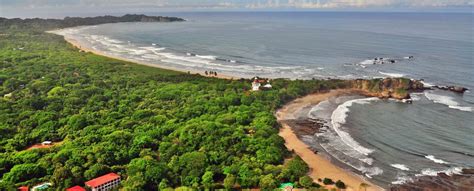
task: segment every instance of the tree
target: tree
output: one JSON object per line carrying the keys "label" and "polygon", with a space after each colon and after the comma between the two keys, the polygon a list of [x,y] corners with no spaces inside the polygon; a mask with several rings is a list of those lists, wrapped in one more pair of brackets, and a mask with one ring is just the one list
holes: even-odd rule
{"label": "tree", "polygon": [[8,173],[4,174],[3,179],[4,181],[12,183],[22,182],[30,179],[34,177],[39,177],[44,176],[45,172],[46,171],[37,164],[25,163],[27,164],[23,164],[15,165]]}
{"label": "tree", "polygon": [[308,165],[298,156],[295,156],[294,159],[290,160],[285,167],[279,177],[287,180],[293,182],[299,179],[299,177],[301,177],[308,173],[309,169]]}
{"label": "tree", "polygon": [[125,182],[128,187],[132,189],[151,190],[155,190],[159,186],[163,183],[164,184],[168,182],[162,180],[166,178],[167,169],[165,165],[150,157],[145,157],[143,158],[138,158],[131,161],[127,167],[127,173],[129,177]]}
{"label": "tree", "polygon": [[89,169],[84,172],[84,177],[89,180],[97,177],[108,173],[109,171],[110,173],[110,168],[108,166],[101,164],[93,164]]}
{"label": "tree", "polygon": [[309,188],[312,187],[313,183],[313,179],[310,177],[306,175],[307,176],[303,176],[299,178],[299,184],[305,188]]}
{"label": "tree", "polygon": [[339,181],[336,181],[335,186],[340,189],[346,189],[346,187],[345,182],[344,184],[341,180],[337,180]]}
{"label": "tree", "polygon": [[214,173],[210,171],[206,171],[202,177],[202,185],[206,186],[204,187],[208,189],[209,189],[213,187],[214,179],[213,180]]}
{"label": "tree", "polygon": [[236,180],[235,176],[231,174],[228,174],[224,180],[224,185],[225,189],[229,190],[233,188],[235,184],[235,180]]}
{"label": "tree", "polygon": [[323,181],[324,184],[326,185],[330,185],[334,184],[334,181],[332,179],[328,178],[324,178]]}
{"label": "tree", "polygon": [[191,152],[189,153],[185,153],[184,155],[180,156],[178,162],[177,166],[181,176],[181,180],[183,185],[191,186],[195,183],[199,183],[201,181],[199,181],[203,174],[204,174],[207,158],[205,154],[200,152]]}
{"label": "tree", "polygon": [[271,174],[267,174],[269,175],[262,176],[262,178],[260,180],[259,185],[262,190],[271,190],[275,189],[278,185],[276,180],[274,176]]}

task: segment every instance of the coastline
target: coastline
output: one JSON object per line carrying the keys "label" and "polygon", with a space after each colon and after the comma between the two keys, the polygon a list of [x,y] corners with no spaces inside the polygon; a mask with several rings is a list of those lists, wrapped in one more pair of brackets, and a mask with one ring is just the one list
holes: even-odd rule
{"label": "coastline", "polygon": [[299,110],[336,96],[356,94],[363,94],[363,91],[351,89],[342,89],[338,90],[332,90],[326,93],[318,93],[299,98],[287,104],[276,112],[277,121],[282,125],[279,134],[285,141],[285,145],[288,149],[293,151],[305,161],[311,169],[309,175],[315,183],[319,179],[330,178],[334,180],[341,180],[346,184],[347,188],[346,190],[359,190],[359,186],[364,183],[369,185],[366,190],[373,191],[380,190],[384,190],[384,189],[366,180],[361,176],[359,176],[354,173],[347,171],[336,165],[322,155],[314,153],[304,142],[299,139],[289,124],[284,121],[286,120],[295,119],[294,113]]}
{"label": "coastline", "polygon": [[82,51],[87,52],[106,57],[118,60],[129,62],[146,66],[152,67],[180,72],[185,73],[198,74],[204,77],[209,77],[214,78],[225,79],[229,80],[240,79],[240,77],[227,75],[219,74],[216,76],[208,76],[203,73],[206,71],[184,70],[177,68],[165,66],[161,64],[147,62],[136,60],[126,58],[109,54],[103,51],[93,49],[89,47],[85,44],[76,39],[73,38],[67,35],[59,34],[58,32],[65,29],[57,29],[59,30],[47,31],[45,32],[49,33],[62,36],[63,36],[65,41],[67,42],[76,48]]}
{"label": "coastline", "polygon": [[[347,186],[347,190],[358,190],[360,184],[364,183],[370,186],[366,189],[370,191],[383,190],[383,189],[359,176],[351,172],[349,172],[332,163],[326,158],[311,151],[306,144],[301,141],[291,129],[291,126],[281,121],[283,119],[288,119],[288,117],[292,112],[310,105],[316,104],[331,97],[348,94],[363,94],[361,90],[348,89],[346,90],[334,90],[328,93],[320,93],[310,95],[294,100],[281,109],[277,111],[277,119],[282,125],[279,135],[284,138],[286,147],[290,150],[294,150],[309,166],[311,170],[310,175],[316,183],[318,178],[330,178],[334,180],[342,180]],[[88,52],[98,55],[146,66],[181,72],[185,73],[189,72],[193,74],[198,74],[204,77],[211,77],[231,80],[238,79],[241,77],[218,74],[217,76],[209,76],[203,75],[204,71],[197,71],[181,70],[177,68],[169,67],[155,63],[145,62],[108,54],[103,51],[93,49],[76,39],[69,36],[56,33],[59,29],[54,31],[47,31],[50,33],[63,36],[65,41],[81,51]]]}

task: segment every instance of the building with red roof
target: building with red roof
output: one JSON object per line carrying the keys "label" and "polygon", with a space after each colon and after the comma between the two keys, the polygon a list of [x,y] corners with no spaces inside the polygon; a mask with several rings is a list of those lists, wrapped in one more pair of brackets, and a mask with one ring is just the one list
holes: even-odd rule
{"label": "building with red roof", "polygon": [[76,186],[68,188],[67,187],[66,191],[86,191],[86,189],[80,186]]}
{"label": "building with red roof", "polygon": [[110,173],[105,175],[104,175],[88,181],[84,184],[89,187],[90,187],[92,191],[105,191],[110,190],[120,185],[121,177],[118,175],[114,173]]}
{"label": "building with red roof", "polygon": [[22,186],[18,188],[18,191],[29,191],[29,187],[27,186]]}

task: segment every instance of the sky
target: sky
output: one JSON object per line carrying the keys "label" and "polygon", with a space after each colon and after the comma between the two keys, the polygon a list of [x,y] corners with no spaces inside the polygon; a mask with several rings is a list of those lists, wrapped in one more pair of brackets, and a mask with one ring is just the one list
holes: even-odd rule
{"label": "sky", "polygon": [[93,15],[111,13],[129,13],[159,11],[201,11],[250,10],[314,10],[337,9],[416,9],[425,8],[429,9],[452,8],[466,8],[471,11],[474,4],[474,0],[0,0],[0,17],[45,17],[59,17],[68,15],[73,16]]}

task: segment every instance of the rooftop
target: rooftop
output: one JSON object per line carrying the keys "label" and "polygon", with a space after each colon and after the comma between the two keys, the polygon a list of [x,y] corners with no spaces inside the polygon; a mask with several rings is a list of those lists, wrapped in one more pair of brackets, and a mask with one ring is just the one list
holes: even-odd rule
{"label": "rooftop", "polygon": [[66,191],[85,191],[87,190],[80,186],[75,186],[73,187],[67,188]]}
{"label": "rooftop", "polygon": [[121,177],[120,176],[114,173],[111,173],[104,175],[88,181],[84,184],[90,187],[94,188],[101,185],[113,180],[114,180]]}

